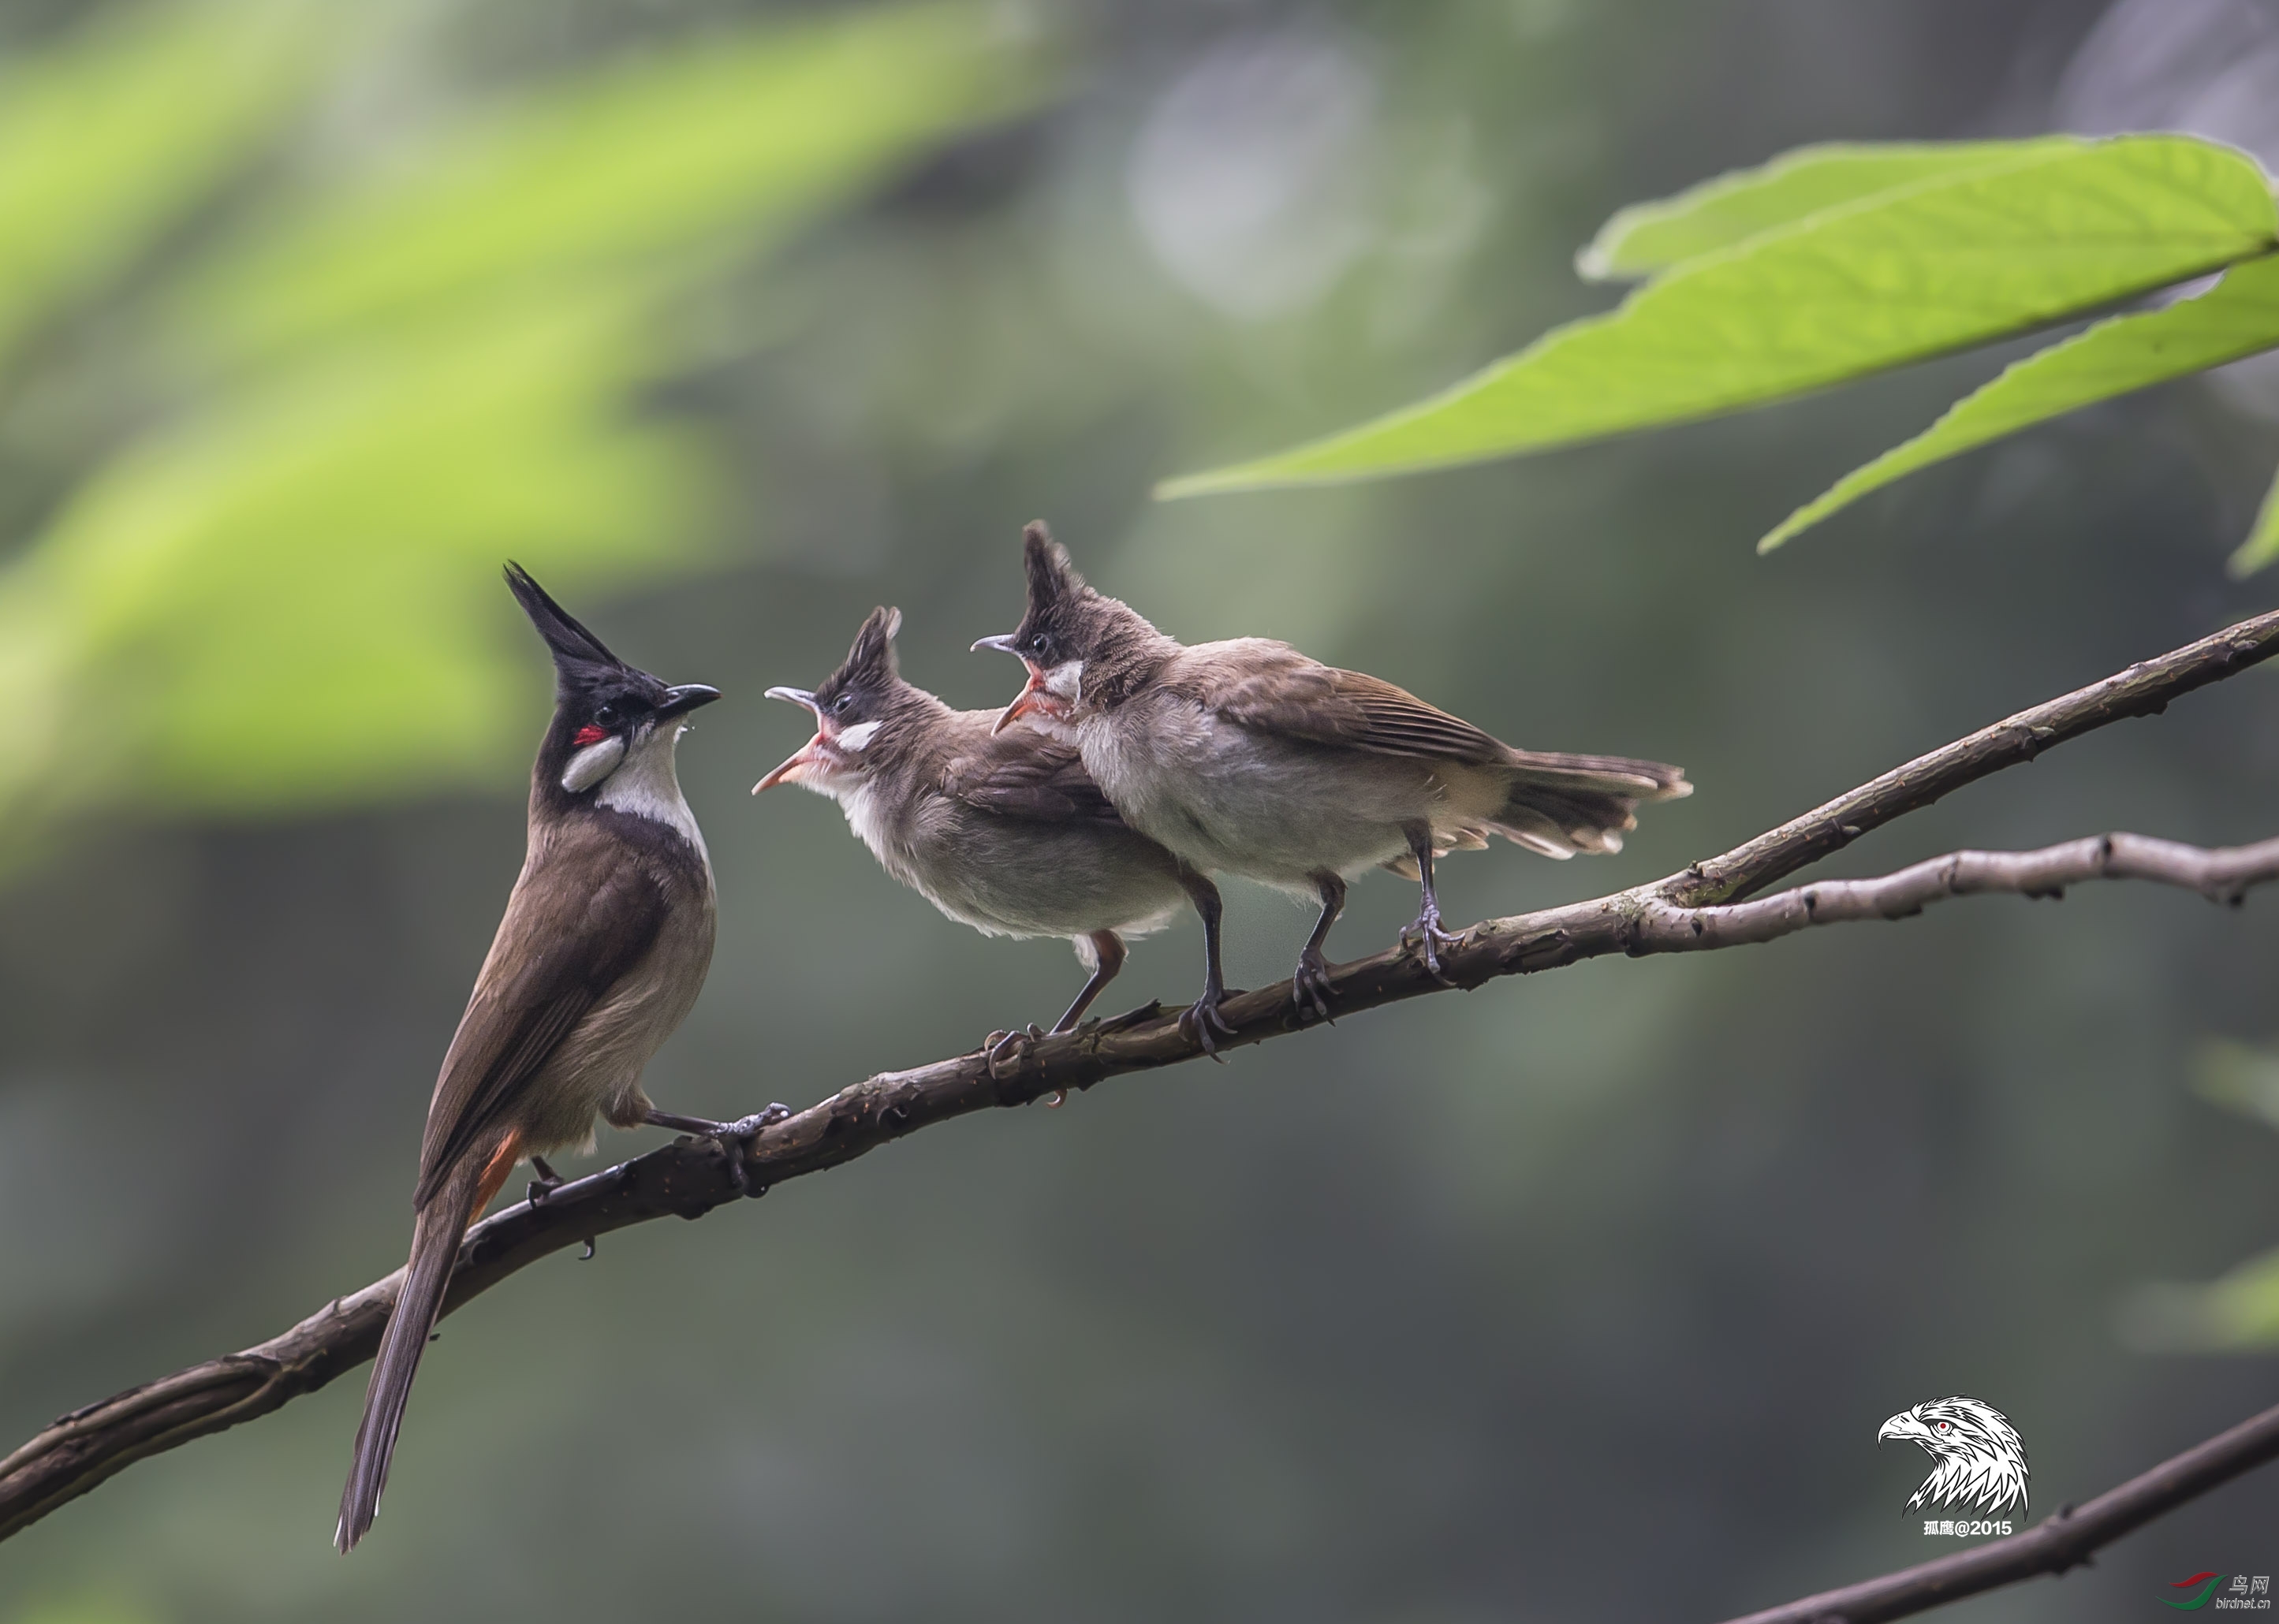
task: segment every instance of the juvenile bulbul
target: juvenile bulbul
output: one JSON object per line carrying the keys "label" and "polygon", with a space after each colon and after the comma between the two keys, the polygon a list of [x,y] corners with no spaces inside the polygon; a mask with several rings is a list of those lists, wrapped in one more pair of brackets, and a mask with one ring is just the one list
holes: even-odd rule
{"label": "juvenile bulbul", "polygon": [[1188,899],[1209,916],[1216,909],[1216,888],[1161,846],[1129,828],[1086,774],[1075,748],[1030,727],[996,730],[997,711],[958,711],[900,677],[894,645],[901,613],[881,607],[866,617],[845,661],[815,691],[771,687],[768,696],[802,705],[816,716],[815,737],[754,785],[755,795],[779,784],[796,784],[833,799],[886,871],[950,916],[988,935],[1068,937],[1090,977],[1053,1031],[1071,1030],[1125,960],[1124,937],[1158,929]]}
{"label": "juvenile bulbul", "polygon": [[410,1390],[468,1225],[525,1157],[551,1183],[542,1155],[593,1143],[595,1114],[621,1129],[651,1123],[721,1138],[736,1173],[743,1173],[741,1140],[779,1115],[781,1107],[732,1125],[657,1112],[641,1090],[643,1067],[696,1000],[714,948],[715,896],[707,849],[678,784],[674,754],[688,713],[720,696],[708,686],[671,686],[622,662],[516,565],[507,567],[507,583],[553,654],[557,707],[537,755],[528,806],[526,859],[437,1078],[423,1138],[411,1257],[374,1364],[335,1534],[341,1551],[351,1549],[372,1524]]}
{"label": "juvenile bulbul", "polygon": [[[999,724],[1030,716],[1076,743],[1087,770],[1128,823],[1200,870],[1237,874],[1320,900],[1321,913],[1297,963],[1293,994],[1301,1014],[1329,1015],[1324,941],[1343,907],[1347,879],[1378,865],[1420,881],[1421,912],[1402,938],[1416,937],[1428,970],[1441,976],[1438,948],[1457,938],[1443,930],[1434,885],[1434,857],[1457,847],[1481,847],[1492,833],[1554,858],[1618,850],[1638,802],[1688,795],[1692,787],[1677,767],[1621,757],[1522,752],[1382,679],[1321,664],[1281,642],[1250,638],[1186,647],[1124,604],[1090,589],[1040,524],[1024,532],[1027,610],[1017,632],[976,643],[1020,656],[1029,679]],[[1208,1049],[1224,989],[1215,929],[1207,931],[1207,984],[1189,1018]]]}

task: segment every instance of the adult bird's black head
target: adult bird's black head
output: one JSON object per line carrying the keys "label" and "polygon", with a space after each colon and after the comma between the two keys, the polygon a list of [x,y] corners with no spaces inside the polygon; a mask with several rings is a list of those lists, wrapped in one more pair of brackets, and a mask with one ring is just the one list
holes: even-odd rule
{"label": "adult bird's black head", "polygon": [[672,686],[618,659],[593,632],[566,611],[518,563],[505,569],[506,581],[553,655],[556,673],[556,710],[533,766],[533,801],[558,809],[593,800],[610,801],[612,785],[645,803],[660,769],[669,778],[673,747],[684,725],[678,718],[720,697],[718,691],[704,685]]}
{"label": "adult bird's black head", "polygon": [[1021,659],[1028,671],[1027,686],[999,716],[1000,731],[1022,716],[1033,716],[1049,732],[1061,732],[1069,722],[1086,712],[1112,707],[1162,661],[1172,644],[1129,606],[1090,588],[1042,522],[1032,522],[1024,530],[1024,563],[1028,594],[1024,616],[1014,632],[980,639],[971,646],[1011,654]]}
{"label": "adult bird's black head", "polygon": [[875,608],[862,624],[845,660],[813,692],[781,686],[766,690],[767,696],[802,705],[815,714],[817,732],[806,744],[754,785],[755,795],[780,784],[798,784],[825,794],[836,794],[902,759],[911,722],[940,709],[939,703],[900,677],[894,643],[902,618],[899,609]]}

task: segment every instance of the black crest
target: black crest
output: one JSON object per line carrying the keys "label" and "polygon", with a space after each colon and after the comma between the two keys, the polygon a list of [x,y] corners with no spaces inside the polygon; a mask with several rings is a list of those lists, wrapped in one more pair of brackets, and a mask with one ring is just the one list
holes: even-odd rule
{"label": "black crest", "polygon": [[1043,521],[1032,521],[1024,529],[1024,561],[1027,584],[1029,610],[1033,615],[1088,594],[1091,590],[1072,564],[1067,551],[1054,540]]}
{"label": "black crest", "polygon": [[503,568],[504,579],[560,666],[579,664],[624,670],[625,665],[594,633],[561,607],[520,564],[510,562]]}
{"label": "black crest", "polygon": [[1024,566],[1028,588],[1025,613],[1014,636],[1015,652],[1035,664],[1051,665],[1070,657],[1085,657],[1096,631],[1097,607],[1105,601],[1080,577],[1063,548],[1054,540],[1043,522],[1032,522],[1024,531]]}
{"label": "black crest", "polygon": [[813,695],[819,714],[845,727],[866,720],[881,720],[897,710],[912,691],[900,678],[894,640],[902,620],[899,609],[881,607],[874,609],[863,623],[843,663],[822,682]]}
{"label": "black crest", "polygon": [[872,685],[888,684],[899,676],[894,642],[902,617],[898,608],[878,607],[871,611],[861,626],[846,658],[836,675],[848,681]]}
{"label": "black crest", "polygon": [[652,706],[663,701],[666,691],[661,680],[619,660],[589,629],[565,610],[520,565],[510,563],[504,569],[505,580],[550,651],[556,669],[557,703],[566,711],[616,699],[632,700]]}

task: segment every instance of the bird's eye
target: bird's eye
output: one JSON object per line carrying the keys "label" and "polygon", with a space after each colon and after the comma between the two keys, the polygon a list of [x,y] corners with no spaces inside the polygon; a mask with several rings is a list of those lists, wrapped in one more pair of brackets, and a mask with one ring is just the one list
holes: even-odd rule
{"label": "bird's eye", "polygon": [[831,707],[834,714],[844,714],[848,709],[854,697],[850,692],[839,695]]}
{"label": "bird's eye", "polygon": [[1041,632],[1032,636],[1029,642],[1032,651],[1040,655],[1046,652],[1047,646],[1047,637]]}
{"label": "bird's eye", "polygon": [[613,705],[604,704],[597,709],[594,715],[594,723],[604,728],[613,727],[618,720],[618,712]]}
{"label": "bird's eye", "polygon": [[1936,1423],[1937,1431],[1945,1432],[1951,1429],[1951,1422],[1942,1420]]}

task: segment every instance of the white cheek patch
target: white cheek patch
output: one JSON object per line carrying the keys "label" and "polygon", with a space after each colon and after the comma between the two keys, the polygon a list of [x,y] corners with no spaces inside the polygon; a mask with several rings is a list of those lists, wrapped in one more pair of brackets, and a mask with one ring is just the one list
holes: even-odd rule
{"label": "white cheek patch", "polygon": [[836,748],[856,752],[863,751],[876,736],[882,724],[877,721],[868,721],[845,729],[833,737],[831,743]]}
{"label": "white cheek patch", "polygon": [[1074,703],[1080,696],[1080,686],[1085,663],[1082,660],[1072,660],[1059,664],[1045,674],[1043,683],[1045,691],[1059,698]]}
{"label": "white cheek patch", "polygon": [[561,781],[564,790],[573,793],[581,793],[604,779],[619,765],[625,753],[625,743],[620,737],[611,737],[581,749],[571,759]]}

